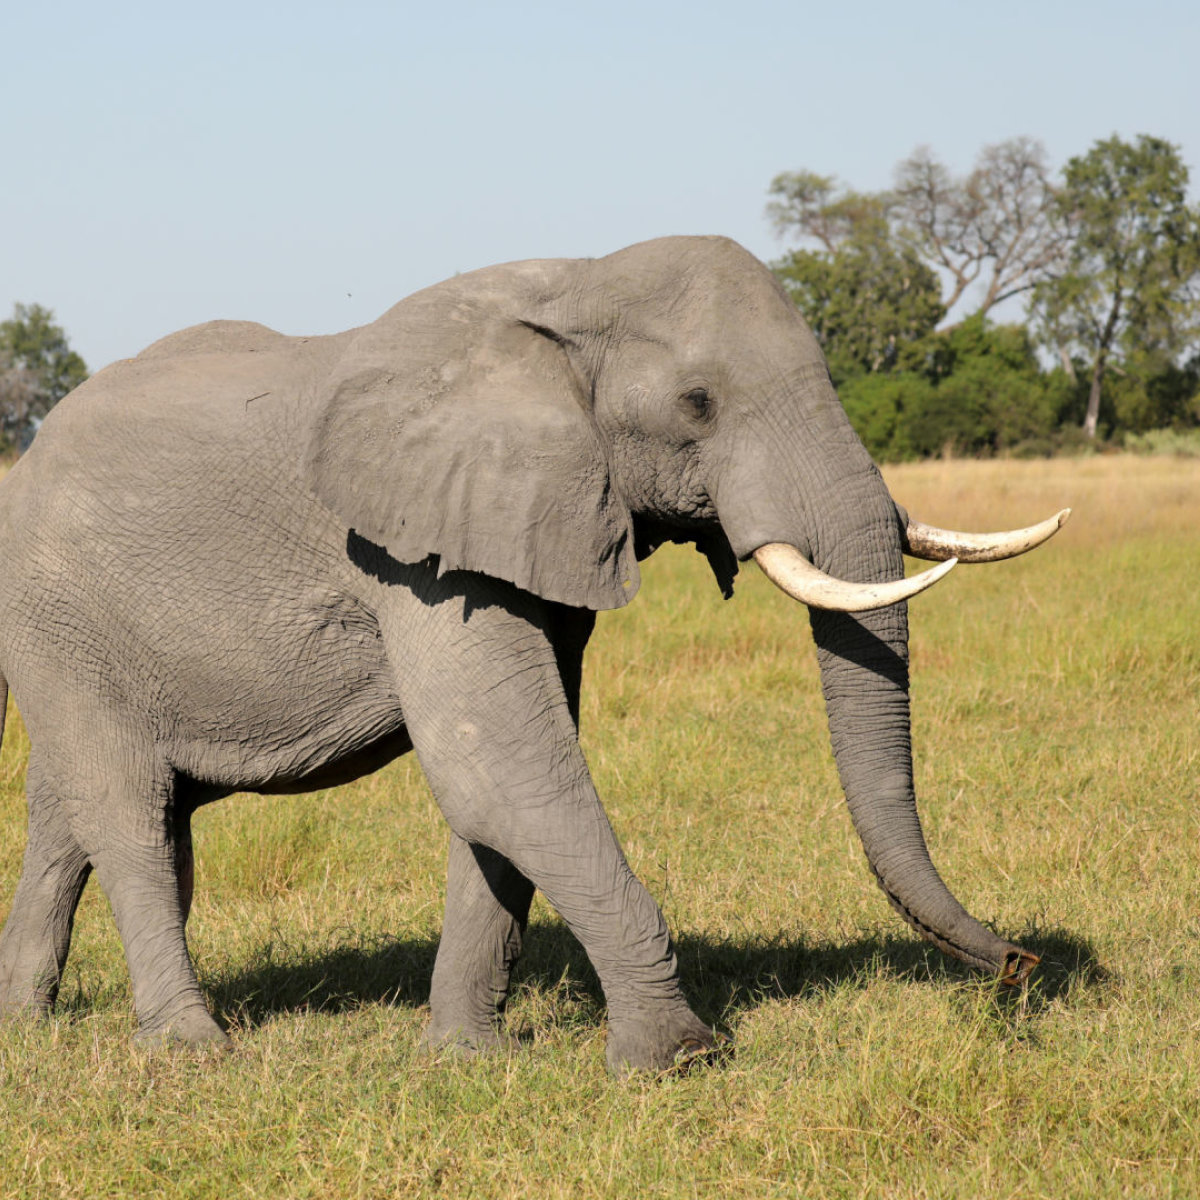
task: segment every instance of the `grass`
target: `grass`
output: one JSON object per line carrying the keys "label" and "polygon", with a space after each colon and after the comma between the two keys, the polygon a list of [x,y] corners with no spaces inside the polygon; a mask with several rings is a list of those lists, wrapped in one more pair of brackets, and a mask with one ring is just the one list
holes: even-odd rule
{"label": "grass", "polygon": [[[189,933],[203,986],[236,1040],[232,1055],[147,1054],[134,1047],[128,981],[106,903],[93,885],[83,901],[58,1017],[42,1026],[0,1032],[0,1197],[479,1196],[1177,1197],[1200,1195],[1200,595],[1200,460],[1123,456],[1040,462],[938,462],[889,469],[892,491],[921,519],[959,528],[1023,525],[1069,503],[1076,515],[1051,546],[1013,563],[962,569],[911,606],[918,793],[935,861],[972,912],[1045,954],[1034,988],[1014,1003],[909,936],[873,886],[843,808],[829,750],[805,615],[750,570],[723,604],[699,555],[669,548],[648,564],[642,594],[627,611],[602,617],[587,666],[582,730],[593,771],[632,864],[660,901],[677,936],[685,983],[699,1011],[735,1033],[738,1056],[725,1068],[617,1084],[603,1069],[603,1003],[585,958],[539,899],[510,1015],[524,1048],[486,1062],[430,1062],[415,1055],[439,927],[446,833],[414,764],[402,761],[350,788],[293,799],[232,798],[197,815],[198,893]],[[0,766],[0,913],[10,901],[23,846],[24,733],[13,719]]]}

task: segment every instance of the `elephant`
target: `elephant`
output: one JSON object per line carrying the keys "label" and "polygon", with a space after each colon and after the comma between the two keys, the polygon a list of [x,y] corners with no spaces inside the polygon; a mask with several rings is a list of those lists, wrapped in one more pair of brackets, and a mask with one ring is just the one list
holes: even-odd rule
{"label": "elephant", "polygon": [[[52,1011],[83,886],[93,869],[110,904],[128,964],[141,1043],[228,1046],[197,981],[184,934],[193,892],[192,813],[231,792],[297,793],[349,782],[413,750],[450,830],[445,912],[423,1045],[476,1054],[504,1045],[503,1008],[535,889],[540,889],[591,959],[606,999],[608,1066],[619,1075],[721,1056],[727,1040],[693,1012],[681,988],[673,943],[659,907],[628,865],[599,799],[577,739],[582,658],[598,612],[627,605],[639,589],[639,562],[667,541],[695,544],[725,596],[748,559],[809,610],[839,778],[871,869],[898,914],[945,953],[1021,985],[1039,958],[981,925],[952,895],[932,864],[916,809],[910,739],[907,600],[960,562],[1002,559],[1046,540],[1070,510],[1011,534],[966,534],[922,525],[895,502],[840,405],[818,342],[765,264],[726,237],[656,238],[595,259],[530,259],[464,273],[405,298],[372,323],[331,336],[289,337],[252,322],[218,321],[182,330],[99,372],[51,410],[34,444],[0,484],[0,672],[28,727],[28,846],[0,946],[0,1008],[8,1017]],[[906,579],[904,553],[940,564]]]}

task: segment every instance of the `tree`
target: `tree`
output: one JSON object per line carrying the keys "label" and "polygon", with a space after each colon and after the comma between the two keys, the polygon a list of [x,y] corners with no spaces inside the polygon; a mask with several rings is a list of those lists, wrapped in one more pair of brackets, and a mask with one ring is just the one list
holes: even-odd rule
{"label": "tree", "polygon": [[937,276],[907,248],[896,246],[883,237],[860,231],[830,251],[794,251],[773,265],[773,269],[812,328],[826,356],[835,384],[856,375],[889,370],[903,362],[905,349],[917,344],[934,329],[944,314]]}
{"label": "tree", "polygon": [[1196,334],[1200,305],[1200,209],[1187,203],[1188,170],[1175,146],[1161,139],[1140,134],[1132,145],[1114,135],[1069,161],[1064,172],[1065,182],[1056,199],[1056,221],[1070,245],[1061,267],[1036,287],[1033,308],[1034,320],[1046,344],[1077,348],[1090,363],[1090,382],[1083,430],[1090,439],[1096,436],[1105,377],[1117,360],[1157,362],[1159,371],[1185,351]]}
{"label": "tree", "polygon": [[[917,372],[903,370],[861,376],[848,380],[839,387],[839,397],[856,432],[876,461],[901,461],[921,456],[924,448],[912,445],[908,429],[913,415],[923,413],[929,405],[934,386],[925,376]],[[934,450],[940,449],[949,438],[940,438]]]}
{"label": "tree", "polygon": [[13,317],[0,323],[0,430],[9,441],[18,444],[28,437],[57,401],[87,378],[88,372],[83,359],[70,348],[64,330],[54,322],[52,312],[37,304],[27,305],[18,303],[14,307]]}
{"label": "tree", "polygon": [[1058,416],[1059,397],[1049,388],[1027,329],[1021,325],[995,324],[977,313],[960,323],[929,338],[925,374],[935,386],[922,410],[909,410],[902,430],[908,447],[920,454],[936,454],[948,445],[960,452],[987,454],[1036,446],[1049,447]]}
{"label": "tree", "polygon": [[856,375],[892,369],[902,359],[904,349],[928,335],[944,315],[938,278],[909,247],[897,243],[890,235],[887,198],[840,189],[835,178],[802,172],[776,176],[769,193],[778,198],[768,205],[768,214],[781,234],[791,231],[818,243],[818,248],[793,250],[771,266],[820,341],[836,385]]}
{"label": "tree", "polygon": [[1044,146],[1029,137],[1018,137],[983,147],[966,179],[958,179],[923,146],[897,165],[889,210],[894,229],[923,259],[948,273],[951,291],[944,304],[949,313],[976,281],[984,282],[983,294],[972,313],[981,316],[1003,301],[1032,289],[1045,272],[1061,260],[1064,232],[1054,218],[1055,193]]}
{"label": "tree", "polygon": [[906,369],[852,378],[839,388],[839,395],[856,430],[875,458],[888,461],[931,456],[950,450],[956,453],[1049,453],[1055,445],[1055,432],[1063,407],[1072,399],[1061,387],[1062,372],[1043,373],[1027,330],[1020,325],[997,325],[975,314],[954,327],[931,334],[915,348]]}
{"label": "tree", "polygon": [[1186,428],[1200,423],[1200,353],[1186,362],[1165,359],[1160,353],[1135,351],[1124,356],[1120,369],[1106,385],[1099,415],[1111,419],[1113,425],[1125,433],[1139,433],[1172,427]]}
{"label": "tree", "polygon": [[793,234],[818,241],[826,252],[834,254],[843,242],[854,235],[875,237],[886,235],[888,223],[890,199],[887,193],[862,193],[840,187],[835,176],[822,176],[810,171],[780,173],[772,181],[768,194],[776,198],[768,203],[766,213],[779,237]]}
{"label": "tree", "polygon": [[1031,290],[1063,257],[1065,231],[1055,216],[1055,190],[1043,145],[1027,137],[1018,137],[983,147],[970,174],[959,180],[923,146],[895,166],[893,189],[871,194],[841,187],[835,178],[806,170],[777,175],[770,185],[767,214],[778,235],[815,241],[828,256],[836,254],[849,243],[890,241],[907,249],[907,259],[944,274],[950,284],[943,315],[953,309],[976,281],[984,286],[972,313],[982,315],[1003,301]]}

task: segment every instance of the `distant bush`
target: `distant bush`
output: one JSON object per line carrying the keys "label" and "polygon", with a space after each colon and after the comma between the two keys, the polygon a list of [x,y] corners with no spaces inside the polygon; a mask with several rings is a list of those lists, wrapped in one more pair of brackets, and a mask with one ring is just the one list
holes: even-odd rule
{"label": "distant bush", "polygon": [[65,332],[53,320],[54,313],[40,305],[16,303],[12,318],[0,322],[0,452],[12,453],[28,444],[42,420],[58,400],[87,378],[87,368],[82,358],[70,348]]}
{"label": "distant bush", "polygon": [[1082,417],[1087,390],[1063,370],[1043,371],[1025,327],[991,324],[975,316],[952,329],[935,333],[906,350],[902,369],[857,376],[841,382],[838,392],[855,428],[874,457],[888,462],[946,454],[988,456],[1003,452],[1030,458],[1060,452],[1071,439],[1066,428]]}
{"label": "distant bush", "polygon": [[1125,449],[1141,454],[1154,455],[1174,455],[1179,457],[1200,458],[1200,428],[1182,429],[1165,428],[1149,430],[1144,433],[1126,435],[1123,444]]}
{"label": "distant bush", "polygon": [[1170,428],[1185,428],[1200,423],[1200,361],[1196,358],[1182,365],[1153,354],[1144,353],[1130,358],[1120,374],[1108,382],[1106,397],[1115,428],[1132,435]]}

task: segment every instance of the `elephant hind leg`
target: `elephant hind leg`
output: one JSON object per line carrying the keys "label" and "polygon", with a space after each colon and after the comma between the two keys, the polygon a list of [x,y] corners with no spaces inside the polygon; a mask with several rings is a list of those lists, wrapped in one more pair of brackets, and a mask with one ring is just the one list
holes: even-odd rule
{"label": "elephant hind leg", "polygon": [[41,778],[36,758],[32,759],[27,777],[29,815],[28,840],[21,873],[9,917],[0,940],[0,1016],[48,1014],[53,1008],[69,949],[75,911],[92,865],[71,832],[63,804]]}
{"label": "elephant hind leg", "polygon": [[192,808],[177,803],[173,808],[171,831],[177,887],[182,918],[185,926],[189,917],[194,893],[195,872],[193,842],[191,828]]}
{"label": "elephant hind leg", "polygon": [[188,814],[175,811],[175,773],[155,755],[153,747],[130,737],[123,729],[110,727],[95,740],[107,750],[91,764],[98,773],[94,781],[73,781],[71,813],[71,829],[89,856],[111,908],[129,968],[138,1023],[137,1041],[151,1045],[171,1042],[228,1046],[228,1038],[209,1014],[187,950],[185,925],[191,892],[191,848]]}

